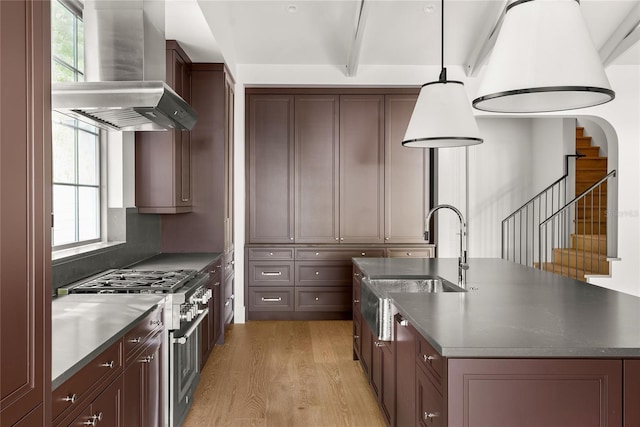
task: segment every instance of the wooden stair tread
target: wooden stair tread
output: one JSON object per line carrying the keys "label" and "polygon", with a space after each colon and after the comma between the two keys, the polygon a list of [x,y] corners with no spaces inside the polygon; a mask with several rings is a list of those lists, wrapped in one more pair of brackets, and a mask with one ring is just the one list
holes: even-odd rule
{"label": "wooden stair tread", "polygon": [[602,260],[607,261],[607,254],[599,254],[595,252],[577,249],[575,248],[554,248],[553,251],[558,253],[565,254],[572,256],[575,256],[583,258],[588,258]]}
{"label": "wooden stair tread", "polygon": [[[591,274],[593,273],[579,269],[573,268],[569,268],[565,266],[553,263],[542,263],[542,269],[546,271],[561,275],[567,277],[583,280],[585,279],[585,275]],[[538,268],[538,264],[534,265]]]}

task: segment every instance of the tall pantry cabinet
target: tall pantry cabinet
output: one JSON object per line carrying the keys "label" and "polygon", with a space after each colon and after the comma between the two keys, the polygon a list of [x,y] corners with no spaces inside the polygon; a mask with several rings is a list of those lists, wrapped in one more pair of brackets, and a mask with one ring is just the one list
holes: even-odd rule
{"label": "tall pantry cabinet", "polygon": [[351,258],[373,256],[434,256],[434,247],[423,240],[424,220],[430,201],[430,154],[428,150],[405,148],[400,143],[409,121],[417,97],[414,89],[247,89],[246,152],[247,165],[246,270],[247,319],[277,318],[343,318],[351,316]]}
{"label": "tall pantry cabinet", "polygon": [[50,426],[51,405],[51,343],[50,338],[51,296],[51,142],[50,5],[48,1],[36,0],[0,1],[0,116],[0,426]]}

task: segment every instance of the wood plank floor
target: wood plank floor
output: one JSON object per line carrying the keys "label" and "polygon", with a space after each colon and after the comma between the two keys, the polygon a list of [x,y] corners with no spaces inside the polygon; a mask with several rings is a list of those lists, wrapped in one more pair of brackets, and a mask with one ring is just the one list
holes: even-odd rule
{"label": "wood plank floor", "polygon": [[232,325],[227,331],[224,345],[215,347],[203,369],[192,407],[183,427],[225,426],[249,427],[385,427],[384,421],[358,361],[352,361],[352,321],[251,321],[245,324]]}

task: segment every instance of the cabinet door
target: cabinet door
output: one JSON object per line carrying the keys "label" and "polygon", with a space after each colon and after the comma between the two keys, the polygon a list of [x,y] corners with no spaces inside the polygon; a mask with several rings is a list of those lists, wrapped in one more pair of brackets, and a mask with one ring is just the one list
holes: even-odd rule
{"label": "cabinet door", "polygon": [[338,96],[313,95],[297,95],[295,99],[295,210],[295,243],[336,243],[339,239],[339,143],[338,122],[339,100]]}
{"label": "cabinet door", "polygon": [[0,389],[0,425],[12,426],[28,414],[20,425],[37,420],[33,425],[48,425],[43,416],[51,416],[47,395],[51,394],[51,344],[46,325],[50,325],[51,263],[51,171],[49,166],[51,158],[50,63],[50,2],[25,0],[21,1],[0,1],[0,132]]}
{"label": "cabinet door", "polygon": [[121,377],[118,377],[112,384],[95,399],[91,405],[91,420],[95,419],[99,421],[96,425],[119,427],[123,426],[122,395],[122,390],[123,386]]}
{"label": "cabinet door", "polygon": [[415,359],[416,355],[416,337],[414,329],[404,320],[400,314],[396,314],[394,324],[394,334],[395,348],[394,355],[396,362],[396,421],[396,426],[416,426],[415,409],[415,403],[416,399],[415,390],[416,363]]}
{"label": "cabinet door", "polygon": [[429,150],[422,148],[410,148],[402,146],[401,142],[406,131],[417,97],[412,95],[386,95],[385,100],[385,230],[385,243],[425,243],[423,234],[424,230],[424,219],[429,208]]}
{"label": "cabinet door", "polygon": [[540,359],[507,360],[449,359],[448,414],[450,425],[509,427],[517,426],[524,427],[542,426],[549,427],[584,426],[622,426],[622,360],[562,360]]}
{"label": "cabinet door", "polygon": [[189,131],[174,131],[176,140],[175,146],[176,154],[176,160],[178,163],[176,166],[176,170],[180,172],[175,175],[176,182],[175,188],[178,189],[175,202],[177,206],[191,206],[192,202],[191,197],[191,136]]}
{"label": "cabinet door", "polygon": [[148,340],[149,345],[136,356],[125,370],[123,380],[123,400],[124,426],[154,427],[160,425],[162,418],[161,408],[162,386],[162,342],[163,332],[159,332]]}
{"label": "cabinet door", "polygon": [[360,324],[361,330],[360,362],[365,375],[370,382],[371,379],[372,353],[373,340],[373,336],[371,330],[366,321],[362,321]]}
{"label": "cabinet door", "polygon": [[154,427],[163,425],[162,406],[163,389],[162,384],[163,373],[162,368],[162,341],[163,333],[159,333],[154,337],[150,339],[151,343],[146,353],[146,357],[150,358],[149,362],[145,364],[144,387],[145,392],[144,397],[144,427]]}
{"label": "cabinet door", "polygon": [[229,74],[225,71],[224,76],[225,80],[224,89],[224,118],[225,122],[224,133],[224,153],[225,157],[224,184],[225,191],[224,202],[225,220],[224,243],[224,251],[228,251],[233,250],[234,244],[234,107],[235,101],[233,83]]}
{"label": "cabinet door", "polygon": [[294,205],[294,166],[293,133],[294,104],[292,96],[250,95],[248,101],[248,152],[247,159],[249,172],[247,189],[249,202],[248,211],[248,243],[293,243],[294,237],[293,223]]}
{"label": "cabinet door", "polygon": [[392,342],[379,341],[377,347],[380,354],[380,388],[379,403],[383,414],[389,426],[395,426],[396,391],[394,355]]}
{"label": "cabinet door", "polygon": [[624,412],[624,426],[640,426],[640,360],[624,360]]}
{"label": "cabinet door", "polygon": [[138,356],[130,362],[123,375],[123,420],[125,426],[142,426],[142,406],[144,378],[144,366],[145,362],[142,356]]}
{"label": "cabinet door", "polygon": [[[441,427],[446,426],[446,414],[444,410],[444,401],[442,396],[436,387],[425,374],[422,369],[416,368],[416,387],[414,395],[417,396],[417,405],[415,415],[417,419],[417,425],[421,427]],[[469,420],[464,426],[488,426],[497,427],[497,425],[492,423],[486,424],[481,423],[477,424],[475,420]],[[503,407],[499,407],[485,408],[489,411],[500,412]],[[519,422],[510,425],[511,427],[520,426],[525,426]],[[532,424],[531,426],[537,425],[544,426],[549,425],[544,423],[542,424]],[[457,426],[462,424],[450,424]]]}
{"label": "cabinet door", "polygon": [[375,95],[341,95],[340,101],[340,243],[383,243],[384,233],[384,97]]}

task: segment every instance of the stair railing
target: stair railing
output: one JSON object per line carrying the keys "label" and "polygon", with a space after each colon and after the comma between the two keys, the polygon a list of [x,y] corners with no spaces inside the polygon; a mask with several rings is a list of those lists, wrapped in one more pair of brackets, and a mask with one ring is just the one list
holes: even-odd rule
{"label": "stair railing", "polygon": [[[613,170],[539,224],[538,235],[538,268],[544,268],[545,264],[554,263],[553,272],[576,278],[583,279],[585,274],[608,274],[606,231],[606,214],[607,200],[606,186],[607,182],[616,176],[617,171]],[[567,240],[574,238],[573,245],[567,245]],[[563,251],[557,248],[568,248],[572,248]]]}
{"label": "stair railing", "polygon": [[584,157],[584,154],[577,153],[565,156],[565,174],[537,194],[503,220],[501,228],[501,246],[502,258],[529,266],[534,266],[535,256],[539,252],[538,235],[538,225],[562,208],[566,203],[568,197],[567,188],[567,180],[569,172],[568,162],[570,158]]}

